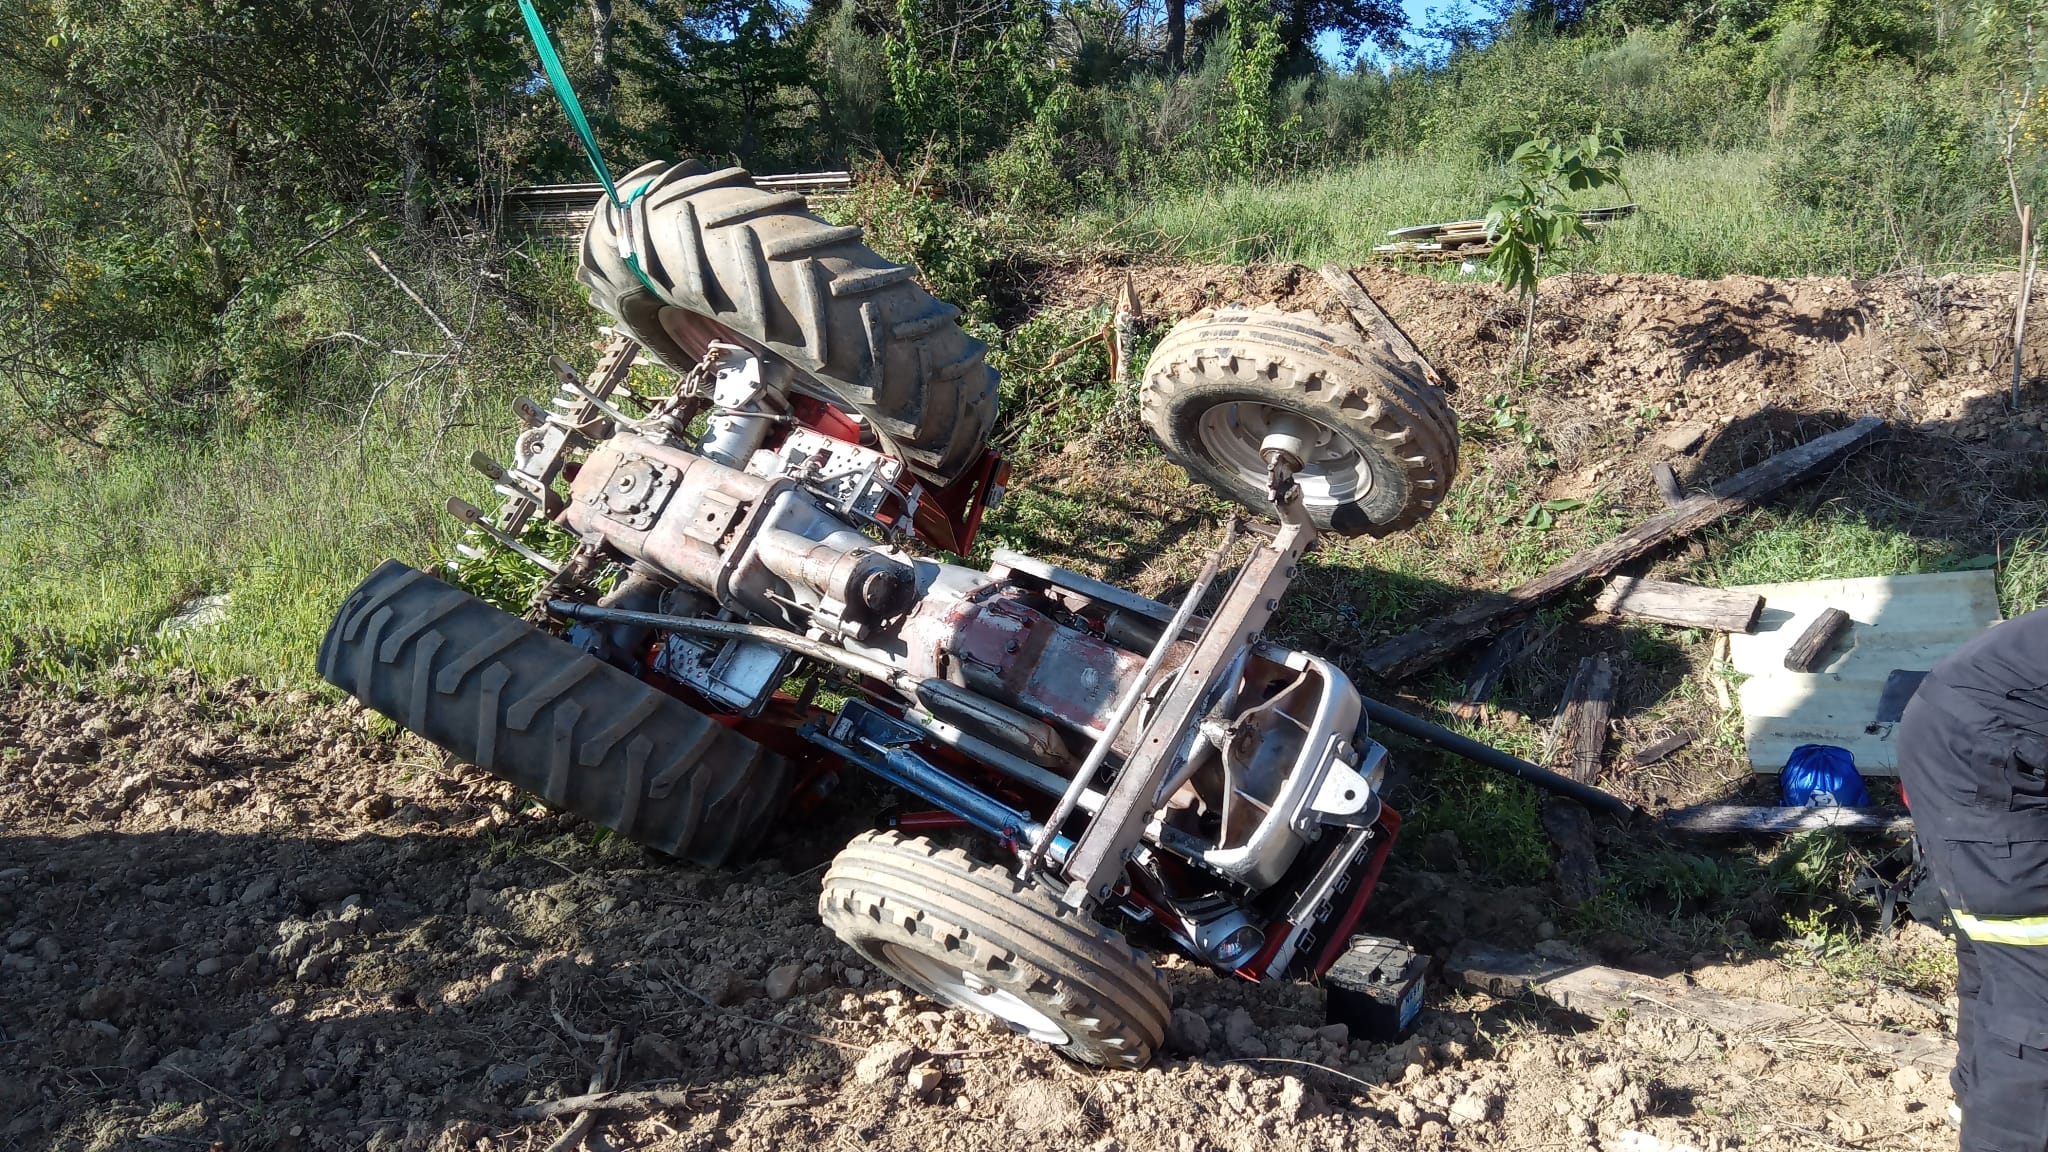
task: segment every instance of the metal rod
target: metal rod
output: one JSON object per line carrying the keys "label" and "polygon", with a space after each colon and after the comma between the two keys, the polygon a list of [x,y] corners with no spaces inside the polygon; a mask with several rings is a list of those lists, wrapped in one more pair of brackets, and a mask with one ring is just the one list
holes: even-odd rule
{"label": "metal rod", "polygon": [[913,691],[919,679],[880,661],[865,657],[807,637],[759,625],[593,606],[565,600],[549,600],[549,613],[570,620],[634,624],[670,631],[680,631],[760,642],[775,646]]}
{"label": "metal rod", "polygon": [[513,536],[492,524],[479,509],[456,497],[450,497],[446,504],[447,511],[460,521],[553,575],[560,575],[562,566],[530,548]]}
{"label": "metal rod", "polygon": [[1626,817],[1640,816],[1640,809],[1623,799],[1600,789],[1543,768],[1533,763],[1368,697],[1361,700],[1363,709],[1372,720],[1411,737],[1439,746],[1473,762],[1505,772],[1536,786],[1574,800],[1591,808]]}
{"label": "metal rod", "polygon": [[[878,746],[868,741],[865,747],[851,745],[812,724],[803,731],[807,739],[863,767],[876,776],[965,819],[970,825],[1011,844],[1019,844],[1038,839],[1043,830],[1027,813],[1008,806],[949,775],[907,748]],[[1065,837],[1052,837],[1057,843],[1057,854],[1063,857],[1072,845]]]}
{"label": "metal rod", "polygon": [[767,644],[886,683],[913,702],[928,708],[950,706],[996,728],[1022,733],[1027,741],[1032,728],[1044,728],[1043,723],[1001,703],[945,680],[922,677],[877,659],[853,653],[818,640],[766,626],[595,606],[560,599],[548,601],[548,611],[559,617],[587,622],[635,624],[665,631],[687,632]]}
{"label": "metal rod", "polygon": [[913,713],[905,717],[906,721],[920,725],[936,742],[948,745],[1020,782],[1053,796],[1062,795],[1069,781],[1055,773],[963,730],[956,725],[928,713]]}
{"label": "metal rod", "polygon": [[1043,861],[1053,837],[1071,815],[1109,755],[1114,741],[1136,712],[1155,676],[1219,571],[1223,559],[1235,542],[1240,524],[1234,515],[1228,523],[1223,543],[1210,557],[1158,640],[1147,659],[1103,729],[1083,765],[1077,771],[1021,863],[1019,876],[1029,879]]}

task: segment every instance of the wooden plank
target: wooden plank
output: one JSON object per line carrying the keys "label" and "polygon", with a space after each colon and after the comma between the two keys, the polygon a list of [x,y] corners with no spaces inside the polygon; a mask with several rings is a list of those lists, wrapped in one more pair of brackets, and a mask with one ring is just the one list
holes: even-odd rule
{"label": "wooden plank", "polygon": [[1631,754],[1627,762],[1629,768],[1639,768],[1648,766],[1658,762],[1690,744],[1696,738],[1694,733],[1688,730],[1683,730],[1657,741],[1642,749]]}
{"label": "wooden plank", "polygon": [[1684,536],[1745,508],[1820,469],[1838,456],[1866,443],[1886,422],[1870,415],[1847,427],[1770,458],[1657,515],[1644,520],[1612,540],[1581,553],[1548,572],[1505,593],[1492,594],[1442,616],[1431,623],[1366,651],[1363,666],[1385,681],[1400,681],[1435,666],[1447,657],[1531,614],[1542,604],[1589,579],[1605,576],[1674,538]]}
{"label": "wooden plank", "polygon": [[1592,784],[1600,773],[1608,734],[1608,722],[1614,700],[1617,677],[1612,663],[1605,654],[1582,658],[1570,683],[1557,723],[1562,735],[1561,743],[1565,758],[1563,772],[1581,783]]}
{"label": "wooden plank", "polygon": [[1682,503],[1686,497],[1683,486],[1671,464],[1660,461],[1652,466],[1652,476],[1662,500],[1668,505],[1674,506]]}
{"label": "wooden plank", "polygon": [[1792,644],[1783,659],[1784,667],[1791,672],[1811,673],[1826,652],[1850,625],[1851,617],[1839,608],[1829,607],[1822,612]]}
{"label": "wooden plank", "polygon": [[1487,711],[1486,702],[1496,688],[1503,673],[1522,652],[1530,630],[1526,623],[1510,628],[1493,642],[1472,669],[1460,698],[1452,705],[1451,712],[1460,719],[1469,722],[1483,720]]}
{"label": "wooden plank", "polygon": [[1352,272],[1335,264],[1322,266],[1321,275],[1367,338],[1383,341],[1396,357],[1418,367],[1431,384],[1440,388],[1445,385],[1439,373],[1402,329],[1372,298]]}
{"label": "wooden plank", "polygon": [[1601,875],[1590,813],[1583,805],[1562,797],[1552,797],[1544,801],[1539,820],[1555,850],[1553,876],[1560,901],[1568,907],[1578,907],[1596,898],[1601,890]]}
{"label": "wooden plank", "polygon": [[1845,1022],[1836,1017],[1783,1004],[1725,994],[1600,965],[1553,960],[1467,942],[1455,949],[1445,965],[1446,976],[1474,990],[1497,997],[1539,996],[1566,1009],[1604,1020],[1619,1013],[1691,1020],[1729,1039],[1810,1053],[1816,1047],[1832,1048],[1843,1054],[1944,1075],[1954,1066],[1956,1043],[1938,1034],[1888,1031]]}
{"label": "wooden plank", "polygon": [[[1995,573],[1987,569],[1952,572],[1767,584],[1734,589],[1764,595],[1767,604],[1756,633],[1727,635],[1734,672],[1742,673],[1739,695],[1748,759],[1758,772],[1776,771],[1799,743],[1822,743],[1848,748],[1865,777],[1896,773],[1895,720],[1884,720],[1884,695],[1895,670],[1930,669],[2001,618]],[[1850,643],[1839,644],[1814,674],[1787,672],[1782,659],[1794,640],[1827,607],[1841,607],[1853,620]]]}
{"label": "wooden plank", "polygon": [[1618,575],[1607,586],[1594,604],[1602,612],[1677,626],[1715,631],[1748,633],[1754,630],[1764,607],[1764,597],[1754,594]]}
{"label": "wooden plank", "polygon": [[1672,833],[1703,836],[1785,835],[1825,829],[1907,836],[1914,828],[1910,815],[1903,807],[1794,807],[1712,804],[1671,811],[1658,821],[1660,829]]}

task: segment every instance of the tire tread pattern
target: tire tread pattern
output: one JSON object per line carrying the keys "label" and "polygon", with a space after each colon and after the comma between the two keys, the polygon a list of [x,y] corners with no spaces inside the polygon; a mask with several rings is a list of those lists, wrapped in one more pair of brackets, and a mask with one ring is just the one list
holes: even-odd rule
{"label": "tire tread pattern", "polygon": [[749,851],[763,839],[790,787],[791,771],[783,757],[661,691],[516,617],[395,561],[385,561],[345,600],[323,642],[317,666],[323,678],[447,751],[560,807],[673,856],[708,865],[719,865]]}
{"label": "tire tread pattern", "polygon": [[1332,328],[1311,312],[1286,312],[1270,305],[1206,310],[1181,322],[1160,341],[1147,363],[1140,391],[1143,422],[1165,450],[1197,479],[1241,502],[1263,508],[1263,485],[1251,486],[1229,465],[1211,460],[1195,429],[1200,413],[1235,396],[1302,410],[1328,426],[1343,429],[1358,448],[1375,453],[1385,466],[1388,486],[1349,504],[1309,506],[1320,527],[1344,535],[1386,535],[1415,525],[1440,505],[1458,471],[1458,420],[1441,393],[1415,369],[1350,327]]}
{"label": "tire tread pattern", "polygon": [[871,963],[927,994],[937,995],[891,965],[881,945],[911,949],[972,970],[988,983],[1016,994],[1062,1024],[1071,1040],[1059,1050],[1084,1063],[1117,1068],[1141,1068],[1163,1040],[1171,1009],[1170,995],[1158,970],[1117,932],[1067,911],[1044,889],[1023,883],[1005,869],[894,831],[857,836],[834,860],[824,878],[819,910],[826,925]]}
{"label": "tire tread pattern", "polygon": [[976,463],[991,434],[997,413],[997,373],[987,365],[987,345],[961,330],[958,309],[936,300],[914,282],[912,270],[885,260],[864,245],[859,227],[833,225],[807,211],[802,195],[760,190],[743,168],[708,172],[694,161],[638,168],[620,184],[649,189],[628,206],[643,269],[661,292],[651,292],[626,262],[620,245],[628,220],[610,201],[600,202],[582,242],[580,276],[595,306],[612,315],[654,358],[681,372],[695,362],[662,324],[663,312],[674,308],[709,319],[785,360],[873,422],[888,445],[925,479],[948,485]]}

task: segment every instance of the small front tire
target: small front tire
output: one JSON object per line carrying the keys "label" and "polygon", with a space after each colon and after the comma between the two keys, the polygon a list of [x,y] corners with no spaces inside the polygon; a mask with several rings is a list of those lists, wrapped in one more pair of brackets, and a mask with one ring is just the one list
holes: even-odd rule
{"label": "small front tire", "polygon": [[1227,308],[1199,314],[1179,324],[1159,343],[1146,366],[1141,393],[1144,423],[1166,452],[1196,479],[1256,511],[1269,508],[1262,442],[1285,423],[1311,432],[1303,468],[1295,474],[1307,511],[1320,529],[1342,536],[1381,536],[1412,527],[1439,506],[1457,472],[1458,422],[1438,389],[1354,330],[1325,326],[1315,315],[1262,308]]}
{"label": "small front tire", "polygon": [[824,879],[819,911],[826,925],[866,960],[922,994],[961,1009],[997,1017],[1013,1030],[1050,1045],[1080,1063],[1128,1070],[1142,1067],[1162,1041],[1172,1004],[1159,972],[1119,934],[1062,908],[1045,889],[1020,882],[1005,868],[973,861],[963,852],[891,831],[858,836],[834,861]]}

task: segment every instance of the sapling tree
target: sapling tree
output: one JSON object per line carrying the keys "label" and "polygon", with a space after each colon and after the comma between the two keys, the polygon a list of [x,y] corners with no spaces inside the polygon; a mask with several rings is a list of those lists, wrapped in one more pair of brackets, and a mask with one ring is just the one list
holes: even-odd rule
{"label": "sapling tree", "polygon": [[1486,262],[1498,282],[1521,297],[1526,309],[1521,355],[1521,372],[1528,371],[1540,273],[1545,254],[1589,233],[1578,210],[1567,205],[1572,193],[1621,184],[1624,152],[1619,131],[1607,135],[1597,125],[1586,137],[1567,147],[1538,132],[1518,147],[1509,160],[1516,185],[1491,205],[1485,223],[1494,246]]}

